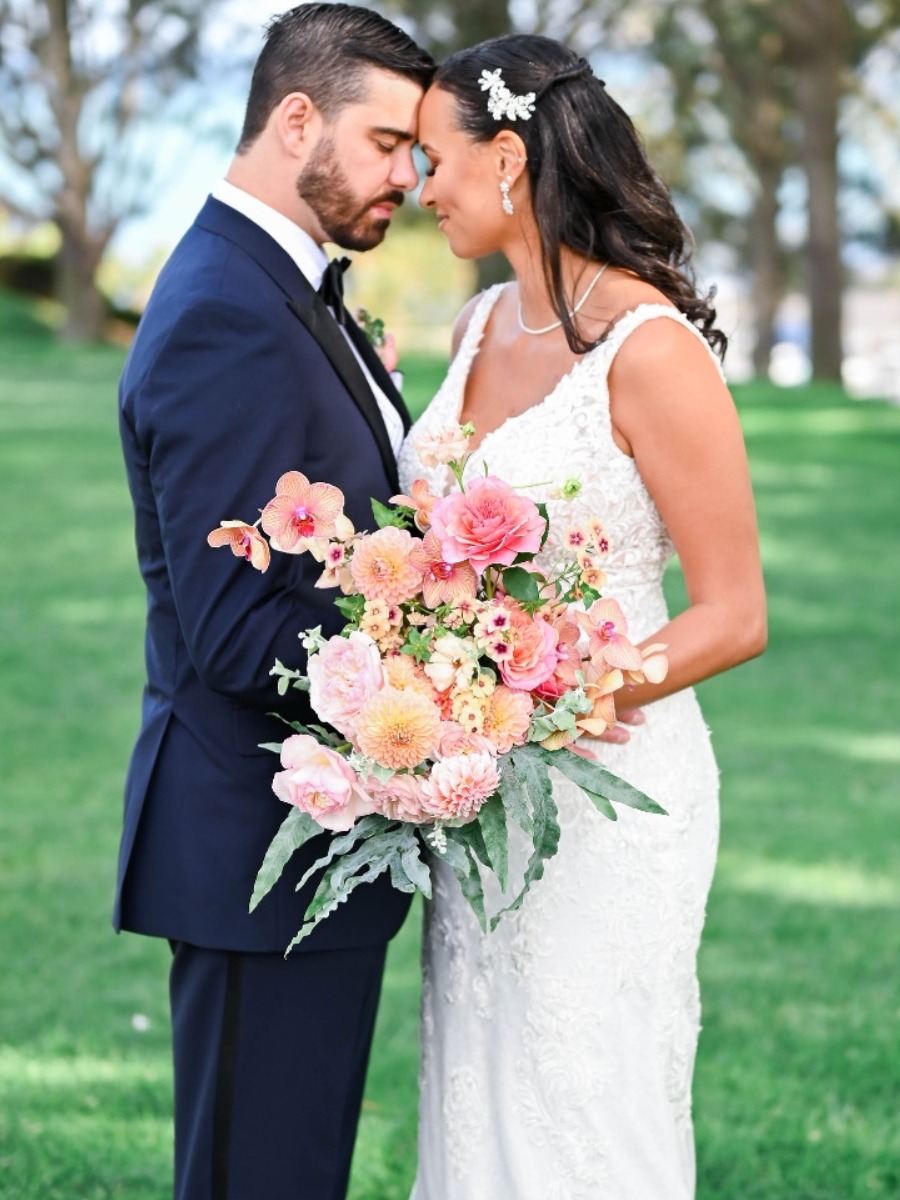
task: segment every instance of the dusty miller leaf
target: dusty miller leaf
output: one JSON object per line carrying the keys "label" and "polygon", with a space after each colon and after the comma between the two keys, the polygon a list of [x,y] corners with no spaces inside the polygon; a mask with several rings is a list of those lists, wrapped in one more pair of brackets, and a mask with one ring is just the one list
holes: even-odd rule
{"label": "dusty miller leaf", "polygon": [[295,808],[289,813],[270,844],[256,878],[249,908],[251,913],[279,879],[287,862],[293,853],[313,837],[323,832],[321,827],[307,814]]}

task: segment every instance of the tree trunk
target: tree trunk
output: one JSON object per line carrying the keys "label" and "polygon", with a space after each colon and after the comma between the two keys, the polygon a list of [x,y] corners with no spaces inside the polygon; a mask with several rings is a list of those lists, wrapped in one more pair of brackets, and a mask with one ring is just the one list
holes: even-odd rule
{"label": "tree trunk", "polygon": [[811,316],[811,357],[813,378],[840,382],[842,377],[842,298],[843,282],[840,252],[841,243],[838,210],[837,128],[841,83],[841,41],[844,35],[841,0],[819,0],[813,6],[815,21],[808,28],[818,30],[812,45],[807,41],[806,52],[798,56],[796,85],[798,108],[802,123],[801,159],[808,186],[807,284]]}
{"label": "tree trunk", "polygon": [[66,318],[60,334],[63,340],[70,342],[89,342],[103,340],[108,305],[94,281],[102,252],[95,244],[86,244],[80,231],[70,229],[64,221],[57,220],[62,238],[57,263],[57,297],[65,308]]}
{"label": "tree trunk", "polygon": [[776,226],[778,209],[777,189],[781,174],[780,164],[769,158],[755,163],[759,191],[753,215],[750,253],[753,278],[753,303],[755,338],[752,356],[754,374],[761,378],[767,378],[774,341],[774,325],[782,290],[782,261]]}

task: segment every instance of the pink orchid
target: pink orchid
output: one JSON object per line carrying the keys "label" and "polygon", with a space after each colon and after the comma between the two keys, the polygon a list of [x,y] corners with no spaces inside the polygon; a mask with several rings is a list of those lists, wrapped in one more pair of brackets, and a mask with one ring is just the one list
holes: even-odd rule
{"label": "pink orchid", "polygon": [[332,485],[324,483],[311,484],[305,475],[296,471],[289,471],[281,476],[276,485],[276,495],[263,509],[261,523],[275,549],[290,553],[301,553],[335,535],[336,523],[341,515],[344,501],[343,493]]}
{"label": "pink orchid", "polygon": [[221,521],[220,527],[208,533],[207,542],[213,548],[229,545],[234,555],[245,559],[260,572],[266,572],[270,562],[270,549],[268,544],[256,528],[239,521]]}
{"label": "pink orchid", "polygon": [[427,482],[423,479],[416,479],[410,486],[411,496],[401,494],[391,497],[390,503],[402,505],[414,510],[414,523],[419,530],[425,532],[431,525],[431,512],[437,499],[430,491]]}
{"label": "pink orchid", "polygon": [[422,596],[427,607],[433,609],[442,604],[458,605],[462,600],[475,598],[477,587],[477,575],[468,562],[452,563],[443,560],[440,540],[433,531],[429,531],[421,543],[410,551],[409,560],[422,574]]}
{"label": "pink orchid", "polygon": [[579,625],[589,634],[589,654],[595,665],[631,671],[640,670],[643,662],[641,651],[627,638],[628,622],[619,604],[614,599],[600,599],[593,604],[586,614],[578,614]]}

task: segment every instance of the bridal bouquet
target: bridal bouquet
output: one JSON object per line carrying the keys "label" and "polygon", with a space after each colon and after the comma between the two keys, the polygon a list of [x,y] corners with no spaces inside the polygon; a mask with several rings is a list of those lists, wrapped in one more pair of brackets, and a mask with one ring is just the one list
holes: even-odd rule
{"label": "bridal bouquet", "polygon": [[275,884],[292,852],[324,829],[337,835],[298,886],[324,867],[322,878],[289,951],[358,887],[388,870],[394,887],[431,896],[431,879],[426,850],[450,867],[483,927],[487,928],[482,871],[493,872],[503,893],[509,887],[508,842],[510,822],[521,828],[532,847],[525,872],[508,904],[489,924],[518,906],[557,848],[560,832],[549,771],[551,766],[579,786],[601,812],[614,821],[613,801],[658,814],[665,810],[605,769],[576,743],[580,733],[599,734],[616,722],[615,693],[627,683],[662,680],[668,667],[661,645],[641,649],[629,642],[625,617],[615,599],[601,598],[608,538],[599,520],[562,530],[560,561],[543,573],[533,563],[549,532],[547,511],[494,475],[463,482],[471,426],[453,426],[417,446],[426,466],[444,462],[456,487],[440,498],[420,479],[388,506],[373,500],[374,532],[357,532],[344,514],[341,490],[288,471],[254,525],[228,520],[207,536],[210,546],[226,546],[264,572],[272,552],[309,553],[324,566],[316,586],[341,590],[336,604],[346,620],[341,635],[325,639],[318,628],[300,634],[307,656],[305,674],[277,661],[272,670],[282,696],[290,686],[308,690],[311,707],[323,724],[288,723],[294,732],[273,749],[282,759],[272,789],[292,809],[273,840],[259,871],[250,906],[252,910]]}

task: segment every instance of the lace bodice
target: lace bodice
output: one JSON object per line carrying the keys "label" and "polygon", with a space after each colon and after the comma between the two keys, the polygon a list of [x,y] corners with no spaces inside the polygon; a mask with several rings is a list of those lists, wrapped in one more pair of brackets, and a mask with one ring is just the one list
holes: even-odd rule
{"label": "lace bodice", "polygon": [[[554,784],[562,831],[558,852],[517,913],[504,918],[495,932],[483,937],[452,875],[435,863],[435,896],[426,909],[422,1030],[420,1160],[414,1200],[692,1200],[694,1171],[690,1108],[691,1075],[699,1025],[696,955],[716,851],[718,821],[716,765],[694,693],[688,689],[649,706],[645,724],[625,746],[597,744],[602,763],[658,800],[669,812],[665,818],[622,810],[615,825],[599,815],[581,791],[558,776]],[[641,641],[667,622],[661,579],[674,547],[634,461],[619,449],[612,436],[607,377],[616,352],[633,330],[651,319],[675,320],[702,337],[678,311],[666,305],[641,305],[619,321],[606,341],[579,360],[542,402],[509,419],[484,438],[466,468],[471,476],[489,470],[548,506],[552,530],[538,563],[552,567],[564,527],[599,516],[611,541],[604,595],[618,599],[629,619],[629,635]],[[416,452],[417,435],[458,421],[467,379],[500,288],[481,296],[441,390],[405,442],[399,462],[403,489],[422,476],[438,494],[452,482],[446,467],[424,468]],[[511,860],[521,865],[527,848],[512,832]],[[582,487],[573,499],[564,498],[562,486],[575,477]]]}
{"label": "lace bodice", "polygon": [[[542,402],[509,419],[483,439],[467,465],[467,476],[482,474],[484,466],[514,486],[528,485],[527,496],[547,504],[552,530],[538,563],[549,568],[559,553],[559,540],[566,526],[581,523],[594,515],[603,521],[611,540],[610,555],[603,565],[609,579],[603,593],[618,600],[631,621],[631,632],[639,639],[650,635],[666,618],[660,583],[673,551],[671,540],[633,459],[622,452],[613,439],[609,401],[608,374],[615,355],[626,338],[641,324],[654,319],[674,319],[703,340],[700,332],[677,310],[667,304],[642,304],[621,318],[606,341],[580,359]],[[418,432],[442,427],[458,421],[467,379],[491,313],[505,284],[488,289],[479,299],[443,385],[406,442],[400,456],[400,479],[406,489],[415,477],[425,477],[434,492],[444,492],[451,479],[446,467],[424,468],[416,455],[415,442]],[[560,495],[564,483],[577,478],[583,488],[572,500]]]}

